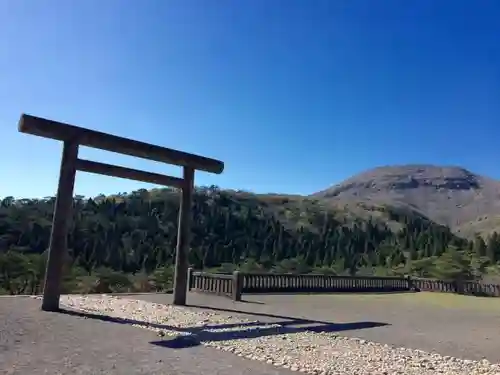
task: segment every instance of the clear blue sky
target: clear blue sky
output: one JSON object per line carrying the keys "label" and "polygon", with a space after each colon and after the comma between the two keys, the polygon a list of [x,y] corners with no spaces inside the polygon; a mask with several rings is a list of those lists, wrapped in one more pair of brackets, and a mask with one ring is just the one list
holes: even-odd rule
{"label": "clear blue sky", "polygon": [[[362,170],[380,165],[411,163],[458,164],[480,173],[500,178],[500,0],[483,0],[232,0],[105,0],[14,0],[0,2],[0,169],[2,176],[0,196],[39,197],[55,194],[61,146],[58,142],[17,133],[17,119],[24,112],[220,159],[227,163],[223,175],[198,174],[197,183],[262,192],[313,193]],[[152,185],[79,173],[75,192],[87,196],[128,191]],[[104,152],[82,149],[82,157],[163,173],[180,174],[176,168]]]}

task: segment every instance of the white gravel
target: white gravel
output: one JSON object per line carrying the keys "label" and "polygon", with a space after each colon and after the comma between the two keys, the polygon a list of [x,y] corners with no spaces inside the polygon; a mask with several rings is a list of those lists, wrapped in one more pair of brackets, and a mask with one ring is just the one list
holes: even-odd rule
{"label": "white gravel", "polygon": [[419,375],[442,374],[453,375],[500,374],[500,364],[492,364],[485,360],[481,361],[464,360],[411,349],[393,347],[364,340],[344,337],[332,333],[305,331],[230,315],[206,310],[192,309],[185,307],[157,304],[144,301],[105,295],[82,296],[71,295],[61,297],[61,304],[77,310],[118,318],[123,318],[165,326],[165,329],[143,324],[139,326],[157,331],[160,336],[188,336],[186,339],[222,350],[232,352],[239,356],[305,373],[327,375],[371,375],[384,374]]}

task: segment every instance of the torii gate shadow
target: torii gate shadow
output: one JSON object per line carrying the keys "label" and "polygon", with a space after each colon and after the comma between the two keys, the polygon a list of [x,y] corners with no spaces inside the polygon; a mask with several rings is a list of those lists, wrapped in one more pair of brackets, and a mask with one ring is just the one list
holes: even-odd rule
{"label": "torii gate shadow", "polygon": [[[86,318],[121,324],[126,324],[177,332],[179,336],[172,338],[167,338],[151,342],[151,344],[169,348],[185,348],[199,345],[205,341],[215,342],[229,340],[255,338],[274,335],[290,334],[308,331],[317,332],[338,332],[379,327],[391,325],[389,323],[364,321],[345,323],[334,323],[323,321],[296,318],[287,316],[259,313],[252,313],[244,311],[207,307],[195,305],[188,305],[192,307],[249,315],[266,318],[279,319],[270,323],[268,321],[210,325],[211,324],[182,328],[175,327],[165,324],[151,323],[132,319],[120,318],[73,310],[68,308],[61,309],[60,313]],[[207,330],[236,328],[237,326],[242,328],[231,331],[207,331]],[[280,326],[272,326],[274,324]]]}

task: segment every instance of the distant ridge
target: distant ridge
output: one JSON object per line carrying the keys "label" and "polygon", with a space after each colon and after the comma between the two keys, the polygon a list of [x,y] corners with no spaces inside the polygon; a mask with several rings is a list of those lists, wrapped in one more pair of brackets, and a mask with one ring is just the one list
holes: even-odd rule
{"label": "distant ridge", "polygon": [[382,166],[371,169],[358,174],[340,183],[312,195],[313,197],[328,200],[331,204],[342,205],[361,202],[377,205],[388,205],[402,207],[419,212],[437,223],[449,226],[453,231],[469,236],[476,232],[489,233],[500,228],[500,181],[476,174],[464,168],[457,166],[443,166],[420,164]]}

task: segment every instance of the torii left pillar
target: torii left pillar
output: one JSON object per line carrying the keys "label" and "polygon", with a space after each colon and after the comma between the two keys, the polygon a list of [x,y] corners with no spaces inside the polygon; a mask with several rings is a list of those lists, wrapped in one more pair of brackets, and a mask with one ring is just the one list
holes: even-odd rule
{"label": "torii left pillar", "polygon": [[75,142],[64,142],[60,168],[60,172],[53,221],[44,288],[42,304],[42,310],[47,311],[59,311],[59,303],[61,291],[63,264],[67,256],[67,243],[68,227],[72,212],[73,196],[79,145]]}

